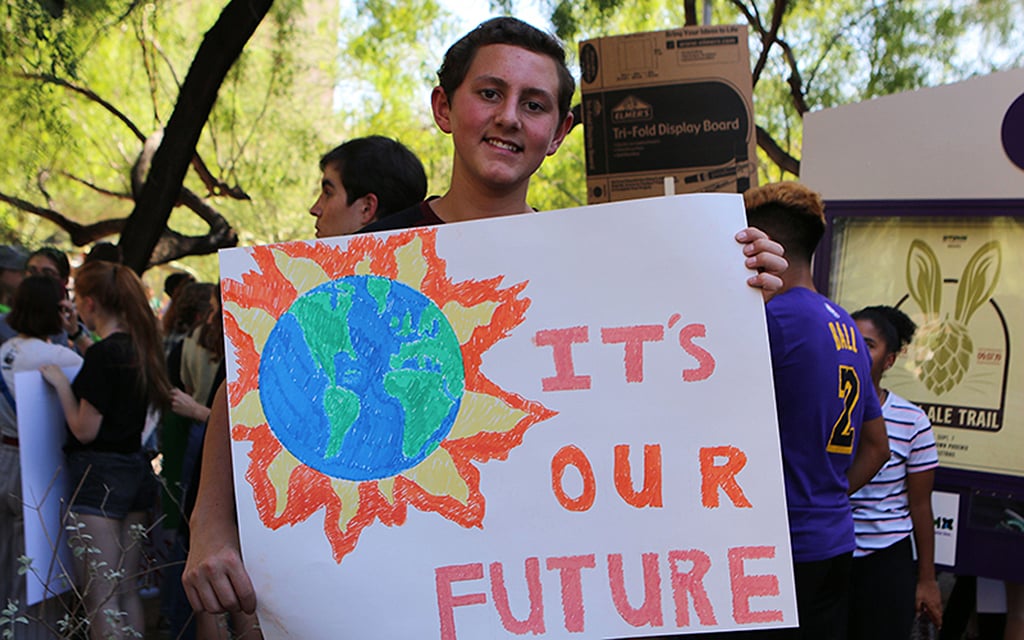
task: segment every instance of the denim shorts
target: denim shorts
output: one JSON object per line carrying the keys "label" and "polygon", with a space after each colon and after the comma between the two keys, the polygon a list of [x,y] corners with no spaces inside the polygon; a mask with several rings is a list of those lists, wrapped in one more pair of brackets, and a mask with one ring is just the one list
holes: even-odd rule
{"label": "denim shorts", "polygon": [[122,520],[130,513],[145,511],[155,507],[158,491],[158,484],[148,456],[143,452],[128,454],[84,450],[68,452],[67,457],[70,487],[72,494],[70,510],[77,513]]}

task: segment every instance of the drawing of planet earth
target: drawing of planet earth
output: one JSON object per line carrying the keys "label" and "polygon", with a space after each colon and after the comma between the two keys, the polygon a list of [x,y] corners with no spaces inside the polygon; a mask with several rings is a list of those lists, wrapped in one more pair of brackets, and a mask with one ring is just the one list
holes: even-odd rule
{"label": "drawing of planet earth", "polygon": [[391,477],[420,463],[436,449],[452,428],[464,393],[465,375],[459,340],[441,310],[421,292],[391,279],[370,275],[345,277],[324,283],[299,297],[274,325],[265,344],[259,367],[259,396],[269,426],[283,446],[303,463],[331,477],[357,481]]}

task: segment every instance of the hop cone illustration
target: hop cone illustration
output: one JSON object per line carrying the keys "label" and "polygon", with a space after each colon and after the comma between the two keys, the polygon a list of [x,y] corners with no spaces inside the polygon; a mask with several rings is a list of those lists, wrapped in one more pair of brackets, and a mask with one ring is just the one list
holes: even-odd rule
{"label": "hop cone illustration", "polygon": [[955,320],[951,320],[947,318],[928,322],[919,329],[919,343],[916,347],[914,357],[918,367],[919,377],[929,390],[937,395],[941,395],[953,389],[963,378],[969,367],[973,353],[973,343],[964,324]]}
{"label": "hop cone illustration", "polygon": [[990,241],[977,250],[968,262],[958,283],[955,312],[953,318],[941,314],[942,277],[939,262],[934,252],[924,241],[914,239],[908,252],[906,277],[911,296],[925,314],[925,322],[918,332],[912,354],[918,377],[933,394],[942,395],[952,390],[962,381],[968,370],[974,354],[974,346],[968,330],[968,323],[973,315],[991,296],[998,281],[1001,265],[1001,250],[998,241]]}

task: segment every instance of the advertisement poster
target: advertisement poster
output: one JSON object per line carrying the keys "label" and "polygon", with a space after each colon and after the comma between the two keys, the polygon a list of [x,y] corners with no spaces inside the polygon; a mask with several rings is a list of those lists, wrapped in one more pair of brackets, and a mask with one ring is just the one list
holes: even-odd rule
{"label": "advertisement poster", "polygon": [[883,379],[883,385],[925,409],[934,427],[942,467],[1024,476],[1024,396],[1018,392],[1024,382],[1024,362],[1017,353],[1024,329],[1024,223],[1011,217],[961,218],[838,218],[836,222],[832,278],[835,299],[851,312],[864,306],[882,304],[898,306],[919,325],[914,341]]}
{"label": "advertisement poster", "polygon": [[220,254],[227,338],[229,397],[236,496],[245,563],[256,586],[263,634],[273,638],[600,638],[796,625],[789,541],[762,295],[750,287],[735,232],[746,225],[741,197],[719,194],[650,199],[378,234],[226,250]]}
{"label": "advertisement poster", "polygon": [[588,203],[596,203],[663,195],[665,177],[674,179],[674,193],[711,192],[741,193],[757,182],[756,139],[746,25],[715,25],[605,37],[580,43],[582,114],[585,135]]}

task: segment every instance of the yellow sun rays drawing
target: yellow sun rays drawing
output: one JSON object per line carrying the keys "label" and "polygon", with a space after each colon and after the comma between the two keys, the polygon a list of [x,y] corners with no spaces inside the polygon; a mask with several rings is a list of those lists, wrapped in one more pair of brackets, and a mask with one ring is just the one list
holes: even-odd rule
{"label": "yellow sun rays drawing", "polygon": [[261,523],[272,529],[301,522],[324,509],[324,530],[337,563],[356,548],[361,531],[377,520],[389,527],[404,524],[408,506],[439,515],[463,527],[483,527],[485,498],[480,489],[479,463],[506,458],[531,426],[554,415],[553,411],[497,386],[480,371],[482,356],[523,321],[531,300],[520,296],[528,282],[501,288],[501,277],[453,283],[436,251],[436,229],[401,232],[384,238],[360,235],[341,248],[320,242],[273,245],[249,249],[256,266],[238,279],[222,281],[226,331],[237,363],[235,379],[228,385],[233,440],[253,443],[246,472]]}

